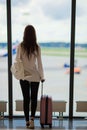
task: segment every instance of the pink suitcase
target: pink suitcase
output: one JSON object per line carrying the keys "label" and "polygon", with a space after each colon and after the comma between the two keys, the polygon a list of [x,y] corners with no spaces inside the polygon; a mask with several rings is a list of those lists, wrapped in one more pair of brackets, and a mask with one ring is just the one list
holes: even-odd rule
{"label": "pink suitcase", "polygon": [[[40,123],[42,128],[44,128],[44,125],[49,125],[49,128],[53,127],[52,126],[52,98],[48,96],[42,94],[40,104]],[[43,85],[42,88],[43,90]]]}

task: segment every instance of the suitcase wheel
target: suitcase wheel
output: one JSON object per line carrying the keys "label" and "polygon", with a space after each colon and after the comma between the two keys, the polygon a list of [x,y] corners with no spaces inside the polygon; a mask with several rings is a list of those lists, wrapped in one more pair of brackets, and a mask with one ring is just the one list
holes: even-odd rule
{"label": "suitcase wheel", "polygon": [[51,125],[50,123],[49,128],[52,128],[52,124]]}
{"label": "suitcase wheel", "polygon": [[45,125],[41,124],[41,128],[44,128],[44,126]]}

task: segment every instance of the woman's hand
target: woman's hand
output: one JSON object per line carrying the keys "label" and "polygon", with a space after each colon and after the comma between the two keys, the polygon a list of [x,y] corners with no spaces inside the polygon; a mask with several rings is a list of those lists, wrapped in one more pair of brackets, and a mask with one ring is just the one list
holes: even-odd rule
{"label": "woman's hand", "polygon": [[46,79],[42,79],[41,82],[43,83],[45,80]]}

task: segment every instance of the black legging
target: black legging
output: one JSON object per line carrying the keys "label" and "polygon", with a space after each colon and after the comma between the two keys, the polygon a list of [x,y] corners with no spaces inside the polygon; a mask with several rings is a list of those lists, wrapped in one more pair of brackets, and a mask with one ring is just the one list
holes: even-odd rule
{"label": "black legging", "polygon": [[20,80],[21,90],[22,88],[23,100],[23,105],[25,117],[26,121],[29,121],[29,109],[30,99],[31,101],[31,117],[34,117],[35,115],[37,104],[37,98],[38,94],[39,82],[29,82],[25,80]]}

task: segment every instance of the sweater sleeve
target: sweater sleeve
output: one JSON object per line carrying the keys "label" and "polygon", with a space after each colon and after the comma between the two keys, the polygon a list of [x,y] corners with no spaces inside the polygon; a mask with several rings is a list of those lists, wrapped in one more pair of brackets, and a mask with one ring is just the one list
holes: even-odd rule
{"label": "sweater sleeve", "polygon": [[44,79],[44,75],[42,62],[41,55],[41,48],[39,46],[39,52],[37,57],[38,69],[40,76],[41,80]]}
{"label": "sweater sleeve", "polygon": [[17,47],[17,51],[15,60],[18,61],[16,60],[21,60],[21,48],[19,44]]}

